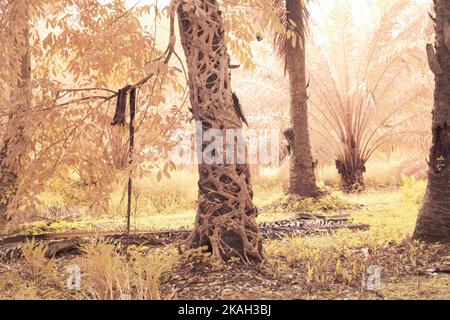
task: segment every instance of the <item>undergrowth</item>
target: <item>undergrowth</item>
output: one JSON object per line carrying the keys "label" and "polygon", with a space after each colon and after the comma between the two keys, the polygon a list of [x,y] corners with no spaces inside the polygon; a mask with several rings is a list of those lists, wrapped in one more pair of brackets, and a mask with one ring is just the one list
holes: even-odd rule
{"label": "undergrowth", "polygon": [[64,284],[56,268],[56,261],[53,259],[46,259],[45,254],[47,247],[36,243],[33,241],[25,244],[22,249],[23,257],[20,262],[20,268],[16,266],[5,266],[9,269],[1,275],[0,288],[0,300],[5,299],[23,299],[27,300],[42,299],[61,299],[69,297],[64,294]]}
{"label": "undergrowth", "polygon": [[293,199],[287,196],[284,196],[278,199],[267,207],[266,210],[290,212],[327,212],[343,210],[349,210],[358,208],[358,205],[342,196],[342,193],[338,192],[333,192],[335,193],[327,194],[317,199],[311,198],[297,199]]}
{"label": "undergrowth", "polygon": [[80,291],[77,296],[81,296],[87,299],[102,300],[151,300],[160,299],[160,293],[159,286],[161,276],[176,266],[178,262],[178,257],[174,250],[166,251],[153,250],[150,254],[142,254],[147,248],[142,248],[130,247],[126,255],[120,253],[117,247],[105,243],[85,245],[82,249],[84,254],[76,259],[74,263],[80,267],[82,275],[82,286]]}
{"label": "undergrowth", "polygon": [[[6,265],[0,264],[0,299],[24,299],[28,300],[41,299],[49,299],[128,300],[151,300],[160,299],[160,281],[164,274],[168,272],[178,264],[179,258],[175,250],[164,251],[154,250],[149,251],[146,247],[129,247],[127,254],[122,254],[123,249],[110,244],[100,243],[92,243],[81,248],[83,254],[70,261],[66,261],[65,267],[58,267],[56,258],[45,258],[46,246],[30,242],[23,246],[23,258],[14,265]],[[81,270],[80,287],[68,287],[68,280],[70,276],[69,267]]]}

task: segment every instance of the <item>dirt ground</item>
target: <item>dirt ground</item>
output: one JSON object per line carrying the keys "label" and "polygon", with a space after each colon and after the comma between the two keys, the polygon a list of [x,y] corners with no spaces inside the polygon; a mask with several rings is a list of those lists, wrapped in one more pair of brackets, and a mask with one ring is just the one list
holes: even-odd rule
{"label": "dirt ground", "polygon": [[[185,259],[174,269],[162,275],[160,283],[160,298],[166,300],[178,299],[185,300],[233,299],[242,300],[274,300],[334,299],[338,300],[351,299],[450,299],[450,270],[449,266],[450,246],[436,245],[429,245],[420,248],[430,254],[422,255],[412,264],[408,262],[403,264],[399,271],[397,259],[405,254],[412,244],[408,241],[398,244],[393,244],[376,251],[371,257],[370,263],[381,267],[381,287],[368,291],[360,274],[349,282],[338,276],[333,268],[322,270],[325,278],[313,277],[308,277],[308,271],[304,262],[300,261],[290,264],[287,272],[281,272],[276,269],[277,265],[269,262],[257,267],[250,267],[238,262],[233,262],[226,265],[213,264],[207,257],[202,256]],[[0,287],[3,281],[12,270],[21,273],[26,280],[28,268],[21,259],[0,263]],[[78,254],[69,254],[56,259],[55,267],[63,282],[67,277],[66,271],[68,266],[72,265]],[[71,291],[61,292],[63,299],[72,299]],[[356,258],[341,256],[343,261]],[[18,290],[11,286],[9,290]],[[362,256],[360,251],[355,255]]]}
{"label": "dirt ground", "polygon": [[[410,299],[450,299],[450,268],[440,271],[438,266],[447,265],[447,261],[443,257],[450,256],[450,246],[441,246],[433,248],[434,254],[418,262],[416,267],[406,264],[399,274],[394,269],[393,253],[399,256],[406,250],[407,243],[391,246],[385,249],[383,254],[372,258],[372,262],[382,266],[381,277],[381,288],[374,290],[366,290],[362,284],[364,279],[358,277],[350,283],[344,283],[339,277],[332,281],[323,282],[315,280],[308,281],[304,265],[299,264],[292,266],[288,273],[280,274],[274,274],[270,266],[262,266],[258,268],[250,268],[241,264],[232,264],[228,266],[216,266],[203,262],[199,262],[183,265],[164,278],[161,287],[163,299],[248,299],[253,300],[278,299],[299,300],[310,299]],[[330,278],[334,277],[333,270],[328,270]]]}

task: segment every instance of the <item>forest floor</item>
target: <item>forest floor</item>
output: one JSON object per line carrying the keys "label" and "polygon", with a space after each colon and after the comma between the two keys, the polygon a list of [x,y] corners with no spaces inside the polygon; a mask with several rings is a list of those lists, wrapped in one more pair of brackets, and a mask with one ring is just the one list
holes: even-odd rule
{"label": "forest floor", "polygon": [[[306,200],[295,202],[288,201],[281,192],[260,188],[255,201],[261,209],[259,221],[275,221],[291,217],[300,212],[320,213],[325,215],[350,214],[354,223],[367,224],[371,227],[363,232],[343,229],[312,236],[300,237],[289,237],[264,242],[268,260],[260,266],[251,268],[237,262],[221,265],[213,264],[206,255],[198,252],[180,256],[173,245],[160,248],[132,248],[133,253],[127,259],[115,251],[114,247],[104,244],[97,244],[84,248],[85,255],[73,254],[47,260],[39,250],[25,248],[24,259],[0,262],[0,299],[34,298],[79,299],[152,299],[156,298],[167,299],[450,299],[450,246],[425,244],[413,241],[411,237],[421,202],[414,185],[398,188],[373,189],[358,195],[331,194],[318,201]],[[172,214],[157,214],[140,218],[140,228],[166,229],[180,227],[191,227],[195,212],[189,210]],[[81,290],[71,290],[67,288],[68,266],[80,266],[82,274]],[[111,228],[114,224],[108,217],[85,221],[76,220],[76,227],[84,226],[86,230]],[[370,268],[380,273],[380,284],[368,291],[367,284]],[[74,222],[66,221],[58,230],[74,230]],[[56,228],[46,223],[46,227]]]}
{"label": "forest floor", "polygon": [[[328,198],[313,205],[313,210],[328,215],[350,213],[355,223],[361,223],[371,225],[368,231],[352,231],[344,229],[335,232],[301,238],[288,238],[266,242],[265,247],[269,260],[267,264],[257,269],[240,265],[214,266],[203,263],[195,263],[175,269],[163,283],[162,288],[165,297],[185,299],[450,299],[450,246],[424,244],[410,240],[419,208],[418,202],[411,198],[410,190],[392,188],[381,190],[373,190],[357,195],[341,195],[335,198]],[[282,200],[263,207],[262,218],[267,220],[281,212],[290,217],[297,209],[295,205],[286,206]],[[380,269],[381,280],[379,288],[368,290],[363,280],[370,265]],[[301,209],[308,209],[302,204]]]}

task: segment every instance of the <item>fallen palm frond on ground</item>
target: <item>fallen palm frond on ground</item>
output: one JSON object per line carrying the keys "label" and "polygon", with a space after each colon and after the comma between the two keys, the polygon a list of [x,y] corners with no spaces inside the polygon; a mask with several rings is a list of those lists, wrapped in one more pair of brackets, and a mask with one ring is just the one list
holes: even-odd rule
{"label": "fallen palm frond on ground", "polygon": [[[28,243],[36,241],[36,244],[46,245],[46,249],[45,256],[49,258],[61,253],[76,250],[82,245],[96,240],[111,244],[115,244],[145,246],[154,246],[167,245],[181,240],[185,240],[191,231],[184,229],[179,230],[151,231],[145,231],[135,232],[129,235],[115,232],[79,232],[57,233],[34,235],[17,235],[0,237],[0,259],[7,259],[16,258],[21,256],[23,247]],[[282,239],[287,236],[302,236],[314,234],[318,234],[342,228],[347,228],[353,230],[364,230],[368,228],[368,225],[360,224],[353,224],[349,215],[342,215],[329,217],[322,215],[316,215],[304,213],[299,213],[296,218],[271,222],[265,222],[259,225],[262,237],[266,239]]]}

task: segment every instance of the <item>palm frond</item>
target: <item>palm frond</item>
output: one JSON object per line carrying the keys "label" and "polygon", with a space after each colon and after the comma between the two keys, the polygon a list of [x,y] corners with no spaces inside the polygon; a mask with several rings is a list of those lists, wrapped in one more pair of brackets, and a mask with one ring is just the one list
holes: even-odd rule
{"label": "palm frond", "polygon": [[326,39],[320,43],[310,42],[309,50],[315,53],[309,56],[308,66],[312,81],[311,85],[312,93],[310,98],[311,112],[315,114],[312,121],[315,125],[326,122],[329,131],[334,133],[337,154],[346,158],[356,157],[365,161],[382,145],[395,135],[395,129],[400,128],[406,123],[431,106],[430,80],[425,64],[426,58],[420,44],[428,34],[418,34],[412,30],[427,30],[423,12],[409,0],[400,0],[384,1],[385,5],[379,7],[372,24],[356,25],[349,0],[338,0],[335,6],[331,9],[326,21],[313,21],[313,26],[326,35]]}
{"label": "palm frond", "polygon": [[[273,4],[273,8],[280,24],[283,28],[279,32],[275,31],[274,35],[273,46],[277,54],[281,61],[285,62],[287,52],[288,44],[293,42],[297,45],[303,46],[306,45],[300,42],[308,33],[309,12],[307,6],[312,0],[272,0]],[[301,9],[301,21],[294,21],[290,14],[289,9],[294,1],[298,1]]]}

